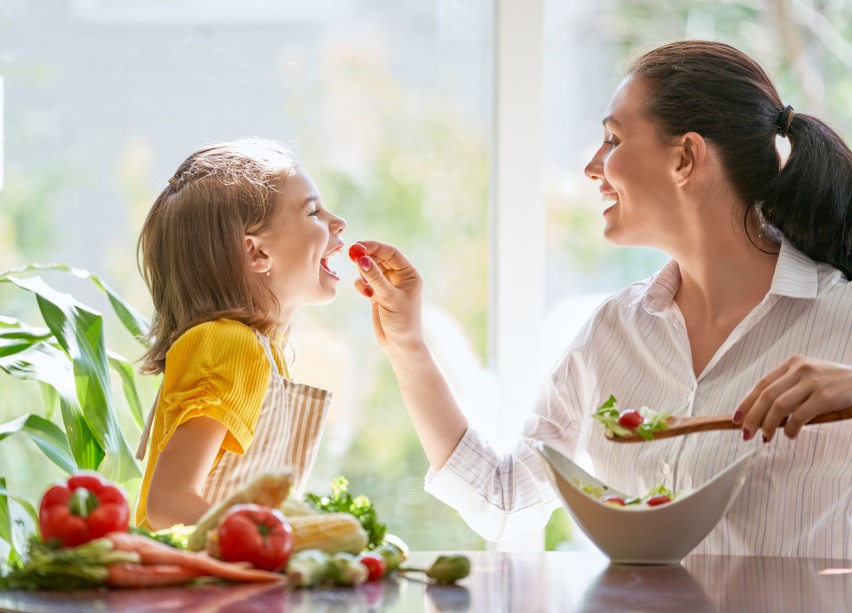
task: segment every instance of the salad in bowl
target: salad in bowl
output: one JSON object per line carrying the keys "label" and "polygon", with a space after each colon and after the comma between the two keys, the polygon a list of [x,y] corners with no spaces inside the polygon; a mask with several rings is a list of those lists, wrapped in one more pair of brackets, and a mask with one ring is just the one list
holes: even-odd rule
{"label": "salad in bowl", "polygon": [[758,449],[746,453],[700,487],[675,493],[660,485],[641,497],[616,490],[595,478],[557,450],[539,441],[532,445],[544,463],[549,478],[567,511],[595,545],[615,563],[632,564],[678,564],[705,538],[721,519],[739,493]]}

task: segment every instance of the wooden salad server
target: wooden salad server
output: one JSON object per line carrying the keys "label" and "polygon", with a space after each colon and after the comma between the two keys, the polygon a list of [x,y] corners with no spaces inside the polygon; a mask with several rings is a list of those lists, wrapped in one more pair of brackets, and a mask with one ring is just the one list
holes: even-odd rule
{"label": "wooden salad server", "polygon": [[[671,417],[668,421],[670,427],[653,433],[652,439],[646,439],[636,434],[628,436],[614,436],[608,440],[619,443],[627,443],[646,442],[698,432],[721,430],[741,430],[741,424],[735,424],[732,420],[732,415],[716,416]],[[819,415],[808,422],[805,426],[848,419],[852,419],[852,407]],[[787,420],[785,417],[778,427],[782,429]]]}

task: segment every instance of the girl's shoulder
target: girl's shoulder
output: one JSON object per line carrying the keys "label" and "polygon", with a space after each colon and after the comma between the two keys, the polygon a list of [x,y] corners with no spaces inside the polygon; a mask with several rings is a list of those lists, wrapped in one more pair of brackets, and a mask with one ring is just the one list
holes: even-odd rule
{"label": "girl's shoulder", "polygon": [[252,327],[241,322],[231,319],[217,319],[198,324],[189,328],[178,338],[176,342],[187,339],[211,338],[220,339],[232,339],[239,340],[245,338],[256,339],[256,333]]}
{"label": "girl's shoulder", "polygon": [[175,340],[168,352],[167,359],[176,355],[193,356],[200,358],[210,355],[216,356],[218,360],[228,356],[244,358],[252,356],[264,358],[264,351],[253,328],[243,323],[229,319],[219,319],[198,324],[188,329]]}

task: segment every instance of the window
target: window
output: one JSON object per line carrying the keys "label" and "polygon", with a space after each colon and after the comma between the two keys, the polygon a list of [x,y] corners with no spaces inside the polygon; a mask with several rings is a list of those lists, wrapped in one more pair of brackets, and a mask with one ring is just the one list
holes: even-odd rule
{"label": "window", "polygon": [[[400,245],[426,278],[426,325],[430,343],[473,422],[500,439],[514,429],[533,398],[535,384],[605,296],[659,268],[667,256],[654,250],[613,248],[601,240],[600,196],[582,171],[601,138],[600,118],[632,52],[676,38],[712,38],[732,43],[764,62],[789,104],[825,118],[848,137],[852,132],[852,49],[847,0],[801,0],[788,13],[751,2],[612,0],[596,3],[532,0],[405,0],[389,3],[354,0],[199,2],[159,0],[54,0],[43,2],[6,0],[0,30],[0,83],[4,97],[5,163],[0,201],[0,268],[59,259],[98,273],[140,310],[150,315],[148,294],[136,270],[135,245],[144,216],[180,161],[204,144],[253,134],[288,141],[317,183],[327,207],[348,219],[345,242],[373,238]],[[344,277],[333,305],[305,308],[294,323],[295,378],[336,392],[332,411],[309,489],[322,492],[338,473],[349,477],[351,491],[370,495],[388,527],[417,549],[480,549],[486,544],[450,509],[422,491],[426,462],[386,360],[375,341],[366,302],[350,288],[357,273],[344,256],[331,263]],[[10,490],[36,502],[46,482],[61,475],[26,438],[13,437],[0,444],[0,472]],[[38,388],[0,377],[0,424],[41,406]],[[114,321],[107,332],[111,348],[133,359],[141,352]],[[108,306],[96,291],[58,278],[51,281],[108,312]],[[0,292],[2,314],[31,313],[31,301]],[[564,518],[555,518],[548,547],[564,539]],[[128,418],[123,422],[129,441],[136,442],[139,429]],[[146,403],[153,399],[154,383],[147,382]]]}
{"label": "window", "polygon": [[[150,302],[135,265],[136,240],[145,214],[182,159],[204,144],[253,134],[288,141],[317,183],[326,205],[349,221],[343,240],[376,239],[400,245],[428,278],[426,322],[435,351],[459,378],[482,372],[487,350],[489,210],[488,206],[493,54],[493,7],[487,0],[380,3],[367,1],[284,3],[273,0],[210,3],[149,1],[56,0],[52,2],[7,1],[0,30],[0,72],[5,78],[6,134],[6,186],[0,193],[0,213],[6,240],[0,241],[0,268],[28,262],[62,260],[98,273],[142,312],[150,315]],[[333,390],[335,396],[320,455],[309,485],[311,491],[326,491],[331,478],[344,473],[352,491],[369,494],[389,528],[417,548],[482,548],[483,543],[452,510],[423,492],[422,480],[428,466],[403,405],[391,371],[374,338],[368,303],[351,288],[357,272],[344,255],[331,263],[344,277],[334,304],[303,309],[293,326],[294,373],[299,380]],[[37,502],[48,475],[59,477],[24,436],[0,446],[0,466],[11,490]],[[15,389],[0,399],[0,424],[40,404],[37,387],[2,381]],[[142,352],[117,324],[106,335],[112,348],[133,359]],[[67,289],[110,312],[100,294],[75,284]],[[138,438],[138,428],[128,420],[125,433],[133,445]]]}

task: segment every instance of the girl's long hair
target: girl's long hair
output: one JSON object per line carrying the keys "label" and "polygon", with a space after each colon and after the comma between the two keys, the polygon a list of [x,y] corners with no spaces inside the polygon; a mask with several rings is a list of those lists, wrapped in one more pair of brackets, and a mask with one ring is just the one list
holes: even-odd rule
{"label": "girl's long hair", "polygon": [[144,223],[137,246],[137,262],[153,299],[154,314],[149,335],[150,347],[142,358],[142,371],[151,374],[163,373],[167,353],[174,341],[189,328],[204,322],[227,317],[247,324],[266,334],[277,332],[278,303],[273,294],[251,268],[245,245],[245,234],[258,234],[268,227],[286,179],[297,165],[292,153],[281,143],[259,139],[245,139],[217,144],[197,151],[184,161],[155,202]]}

